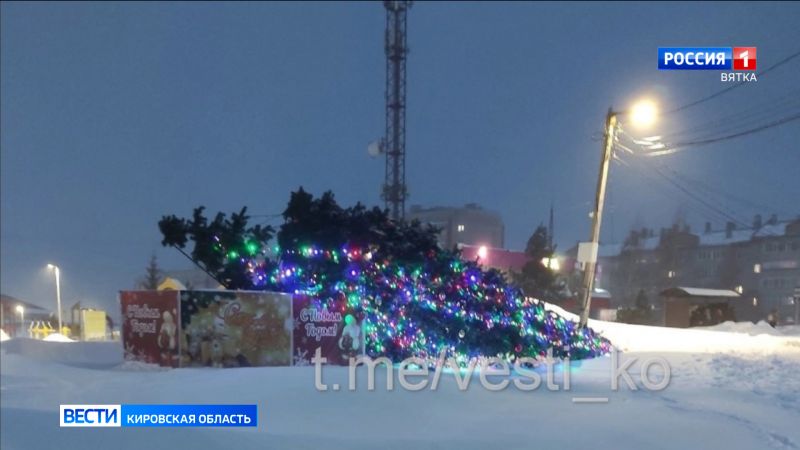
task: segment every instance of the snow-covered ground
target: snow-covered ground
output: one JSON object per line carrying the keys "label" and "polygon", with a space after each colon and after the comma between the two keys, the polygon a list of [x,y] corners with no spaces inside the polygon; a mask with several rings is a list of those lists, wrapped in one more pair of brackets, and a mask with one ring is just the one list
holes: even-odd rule
{"label": "snow-covered ground", "polygon": [[[3,342],[0,370],[0,446],[3,450],[54,449],[141,449],[145,448],[304,449],[532,449],[612,448],[619,449],[800,449],[800,329],[765,329],[763,325],[725,324],[705,329],[684,330],[595,322],[591,323],[624,351],[621,359],[663,357],[671,366],[672,382],[664,391],[629,390],[623,382],[619,391],[611,391],[612,359],[602,358],[571,365],[571,390],[522,392],[513,388],[491,393],[474,380],[468,392],[459,392],[451,375],[445,375],[437,391],[410,392],[385,390],[385,370],[380,368],[376,391],[366,391],[364,371],[360,370],[359,389],[321,392],[314,388],[314,372],[312,367],[168,370],[122,361],[120,344],[43,342],[15,339]],[[58,404],[164,403],[256,403],[259,407],[259,427],[254,429],[125,428],[58,428]],[[324,383],[347,386],[347,368],[324,368]],[[574,397],[609,398],[607,403],[574,403]],[[638,365],[629,370],[638,381]]]}
{"label": "snow-covered ground", "polygon": [[52,333],[45,337],[43,340],[49,342],[74,342],[74,340],[62,334],[58,333]]}

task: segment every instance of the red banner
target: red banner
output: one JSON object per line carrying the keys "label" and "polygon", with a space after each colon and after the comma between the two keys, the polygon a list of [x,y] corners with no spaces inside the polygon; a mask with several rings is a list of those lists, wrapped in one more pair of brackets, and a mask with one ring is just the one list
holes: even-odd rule
{"label": "red banner", "polygon": [[223,291],[126,291],[120,293],[122,312],[122,336],[126,359],[170,367],[227,367],[309,365],[318,347],[327,364],[347,366],[350,357],[363,356],[365,342],[361,316],[347,307],[346,298],[324,304],[313,297],[267,292]]}
{"label": "red banner", "polygon": [[307,296],[295,295],[293,302],[294,329],[293,338],[294,365],[309,365],[317,349],[320,349],[322,357],[327,358],[327,364],[342,365],[347,365],[350,357],[355,357],[364,354],[364,335],[361,321],[358,314],[348,309],[344,298],[325,307],[317,300]]}
{"label": "red banner", "polygon": [[180,347],[178,291],[126,291],[120,293],[120,297],[122,312],[122,336],[126,360],[133,360],[170,367],[178,367]]}
{"label": "red banner", "polygon": [[291,295],[271,292],[219,291],[181,291],[181,367],[237,367],[260,366],[291,366],[291,334],[292,324]]}

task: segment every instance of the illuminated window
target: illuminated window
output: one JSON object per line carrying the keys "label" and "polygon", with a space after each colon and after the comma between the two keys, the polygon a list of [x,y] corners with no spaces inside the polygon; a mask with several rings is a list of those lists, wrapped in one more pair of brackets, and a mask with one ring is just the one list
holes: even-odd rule
{"label": "illuminated window", "polygon": [[459,232],[463,232],[465,230],[465,226],[463,224],[459,224],[458,226],[457,224],[457,231]]}
{"label": "illuminated window", "polygon": [[736,285],[735,291],[740,294],[744,293],[743,292],[743,287],[742,285],[738,285],[737,287]]}
{"label": "illuminated window", "polygon": [[752,303],[754,307],[755,306],[758,306],[758,300],[755,296]]}
{"label": "illuminated window", "polygon": [[676,272],[672,270],[670,270],[667,275],[669,279],[670,278],[674,278],[676,276]]}
{"label": "illuminated window", "polygon": [[755,264],[753,268],[753,272],[756,273],[761,273],[761,265],[759,264]]}

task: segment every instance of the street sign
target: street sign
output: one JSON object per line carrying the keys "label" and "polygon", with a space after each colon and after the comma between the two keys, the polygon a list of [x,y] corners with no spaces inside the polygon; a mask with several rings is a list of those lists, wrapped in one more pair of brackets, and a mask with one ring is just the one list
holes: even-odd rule
{"label": "street sign", "polygon": [[599,247],[598,243],[588,242],[581,242],[578,247],[578,251],[577,258],[578,262],[583,263],[595,263],[597,260],[598,249]]}

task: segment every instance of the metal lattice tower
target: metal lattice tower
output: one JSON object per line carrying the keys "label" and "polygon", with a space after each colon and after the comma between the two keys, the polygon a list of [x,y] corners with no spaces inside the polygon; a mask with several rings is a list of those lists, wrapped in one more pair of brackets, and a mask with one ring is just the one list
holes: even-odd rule
{"label": "metal lattice tower", "polygon": [[386,207],[390,212],[393,219],[400,220],[404,218],[407,190],[405,182],[405,153],[406,99],[406,58],[408,53],[407,42],[407,11],[411,6],[412,1],[384,1],[386,12],[385,52],[386,56],[386,125],[384,141],[384,149],[386,154],[385,177],[382,195]]}

